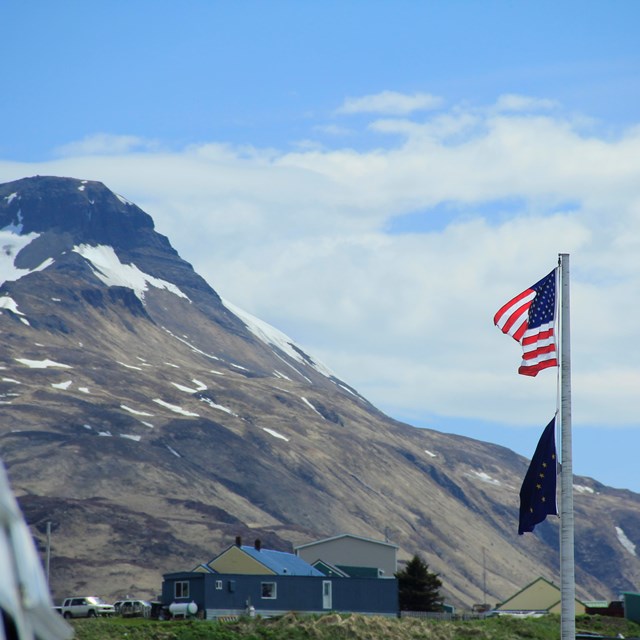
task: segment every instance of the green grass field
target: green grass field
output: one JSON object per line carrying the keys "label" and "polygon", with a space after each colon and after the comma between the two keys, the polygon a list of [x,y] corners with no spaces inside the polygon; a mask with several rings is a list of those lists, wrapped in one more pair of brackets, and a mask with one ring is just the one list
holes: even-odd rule
{"label": "green grass field", "polygon": [[[162,621],[123,618],[76,620],[72,621],[77,640],[276,640],[414,640],[560,640],[560,618],[554,615],[529,619],[502,617],[464,621],[444,621],[409,618],[402,619],[355,615],[298,616],[293,613],[277,619],[242,619],[236,622],[219,622],[194,620]],[[640,626],[622,619],[596,616],[579,616],[576,625],[577,632],[599,634],[611,638],[623,636],[627,640],[640,637]]]}

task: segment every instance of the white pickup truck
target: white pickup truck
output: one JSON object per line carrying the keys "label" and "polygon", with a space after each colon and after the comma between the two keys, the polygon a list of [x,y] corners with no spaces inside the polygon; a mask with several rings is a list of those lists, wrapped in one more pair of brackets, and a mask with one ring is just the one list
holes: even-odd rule
{"label": "white pickup truck", "polygon": [[64,618],[92,617],[105,616],[112,616],[116,613],[114,606],[105,602],[102,598],[95,596],[75,596],[77,597],[66,598],[63,602],[60,611]]}

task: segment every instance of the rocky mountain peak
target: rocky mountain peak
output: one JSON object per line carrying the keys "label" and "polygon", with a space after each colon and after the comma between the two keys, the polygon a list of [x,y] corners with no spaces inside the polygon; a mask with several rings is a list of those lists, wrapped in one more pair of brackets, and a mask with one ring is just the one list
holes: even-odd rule
{"label": "rocky mountain peak", "polygon": [[86,242],[126,247],[140,242],[146,232],[154,231],[153,219],[138,207],[112,192],[102,182],[45,176],[35,176],[0,185],[0,228],[13,227],[25,233],[52,231],[69,234],[75,239],[81,239]]}

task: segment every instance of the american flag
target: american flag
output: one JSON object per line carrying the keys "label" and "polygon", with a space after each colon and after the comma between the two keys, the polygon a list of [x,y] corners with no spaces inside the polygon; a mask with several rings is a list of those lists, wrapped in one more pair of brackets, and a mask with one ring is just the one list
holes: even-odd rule
{"label": "american flag", "polygon": [[510,335],[523,346],[523,359],[517,373],[530,376],[536,376],[538,372],[546,368],[558,365],[555,337],[556,297],[556,277],[557,268],[538,282],[505,304],[494,316],[494,323],[504,333]]}

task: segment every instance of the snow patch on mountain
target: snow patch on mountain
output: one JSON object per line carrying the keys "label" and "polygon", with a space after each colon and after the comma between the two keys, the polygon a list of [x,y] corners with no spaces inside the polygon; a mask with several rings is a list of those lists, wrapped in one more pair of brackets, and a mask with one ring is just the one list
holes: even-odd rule
{"label": "snow patch on mountain", "polygon": [[309,400],[305,397],[301,396],[301,400],[311,409],[317,414],[321,416],[324,420],[324,417]]}
{"label": "snow patch on mountain", "polygon": [[124,404],[120,404],[120,408],[134,415],[139,416],[153,417],[153,414],[145,411],[142,411],[134,409]]}
{"label": "snow patch on mountain", "polygon": [[124,197],[116,193],[117,194],[115,194],[118,199],[121,202],[126,205],[133,205],[133,203],[128,200]]}
{"label": "snow patch on mountain", "polygon": [[69,365],[58,363],[49,359],[38,360],[34,360],[22,358],[15,358],[16,361],[21,363],[30,368],[47,368],[51,367],[64,368],[71,369],[69,368],[73,368]]}
{"label": "snow patch on mountain", "polygon": [[176,405],[167,402],[157,398],[152,401],[178,414],[189,417],[199,417],[199,414],[186,410]]}
{"label": "snow patch on mountain", "polygon": [[21,235],[22,223],[8,226],[0,230],[0,284],[11,281],[16,281],[28,274],[45,269],[54,262],[52,258],[47,258],[40,265],[33,269],[25,269],[17,268],[14,263],[16,257],[22,249],[29,245],[32,241],[39,237],[39,233],[32,233]]}
{"label": "snow patch on mountain", "polygon": [[622,546],[633,555],[636,556],[636,546],[626,535],[622,528],[616,526],[615,529],[617,537]]}
{"label": "snow patch on mountain", "polygon": [[63,382],[57,383],[51,383],[51,387],[62,390],[67,390],[72,384],[72,380],[68,380]]}
{"label": "snow patch on mountain", "polygon": [[[31,325],[28,320],[24,317],[24,313],[18,309],[18,303],[14,299],[9,296],[0,296],[0,309],[5,309],[18,316],[20,321],[30,327]],[[0,315],[2,312],[0,310]]]}
{"label": "snow patch on mountain", "polygon": [[73,247],[73,251],[79,254],[90,263],[95,274],[106,286],[122,286],[132,289],[137,297],[144,302],[144,296],[150,285],[160,289],[165,289],[181,298],[190,299],[176,285],[143,272],[133,264],[126,264],[122,263],[112,247],[107,245],[100,245],[94,246],[82,244]]}
{"label": "snow patch on mountain", "polygon": [[192,394],[197,393],[198,390],[194,388],[188,387],[184,385],[175,382],[171,382],[171,384],[181,391]]}
{"label": "snow patch on mountain", "polygon": [[21,316],[25,316],[22,312],[18,310],[18,306],[16,302],[9,296],[0,296],[0,309],[4,309],[10,311],[15,314]]}
{"label": "snow patch on mountain", "polygon": [[312,367],[320,373],[330,378],[335,377],[335,374],[327,367],[321,363],[309,357],[304,357],[301,353],[302,350],[296,345],[294,341],[281,331],[236,306],[223,298],[222,301],[226,308],[239,318],[246,326],[249,331],[266,344],[279,349],[298,362]]}
{"label": "snow patch on mountain", "polygon": [[144,370],[142,368],[135,365],[131,365],[124,363],[120,361],[115,361],[119,364],[124,367],[128,369],[131,369],[140,371]]}
{"label": "snow patch on mountain", "polygon": [[465,475],[476,478],[486,483],[496,485],[501,485],[500,481],[496,479],[491,477],[490,475],[483,471],[474,471]]}
{"label": "snow patch on mountain", "polygon": [[[163,330],[173,337],[187,346],[193,351],[202,355],[208,358],[216,360],[220,360],[220,358],[212,354],[206,353],[187,341],[186,339],[177,335],[172,332],[167,328],[163,326]],[[169,366],[175,366],[174,364]]]}
{"label": "snow patch on mountain", "polygon": [[217,404],[209,398],[203,397],[199,399],[208,405],[213,408],[218,410],[223,411],[229,414],[237,417],[237,414],[230,409],[222,405]]}
{"label": "snow patch on mountain", "polygon": [[289,438],[272,429],[264,427],[262,429],[270,435],[278,439],[281,439],[287,442],[289,441]]}
{"label": "snow patch on mountain", "polygon": [[577,493],[588,494],[594,494],[595,492],[593,488],[583,485],[579,485],[573,484],[573,488]]}
{"label": "snow patch on mountain", "polygon": [[141,440],[141,436],[137,435],[125,434],[120,434],[120,437],[123,438],[132,440],[138,442]]}

